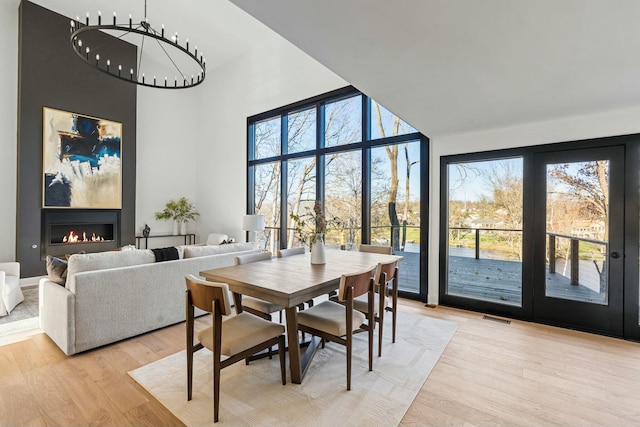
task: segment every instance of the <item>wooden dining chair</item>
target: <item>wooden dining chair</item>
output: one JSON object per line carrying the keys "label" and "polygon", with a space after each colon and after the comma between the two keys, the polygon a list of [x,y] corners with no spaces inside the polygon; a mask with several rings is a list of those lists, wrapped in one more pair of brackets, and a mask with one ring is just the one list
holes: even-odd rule
{"label": "wooden dining chair", "polygon": [[303,255],[305,252],[305,248],[301,246],[292,248],[278,250],[276,253],[276,257],[280,258],[285,257],[296,255]]}
{"label": "wooden dining chair", "polygon": [[377,253],[381,254],[392,255],[392,247],[390,246],[373,245],[367,244],[361,244],[359,247],[359,251],[362,252]]}
{"label": "wooden dining chair", "polygon": [[[230,302],[228,285],[224,283],[218,283],[202,280],[190,274],[186,278],[186,342],[187,364],[187,401],[192,400],[193,372],[193,353],[203,348],[209,349],[213,354],[214,422],[219,421],[220,375],[221,369],[247,358],[256,353],[277,345],[279,352],[282,384],[286,385],[284,326],[258,317],[248,313],[240,313],[223,321],[222,316],[232,315]],[[194,307],[213,314],[213,325],[199,332],[197,336],[198,343],[194,345]],[[221,361],[223,355],[228,358]]]}
{"label": "wooden dining chair", "polygon": [[[384,318],[385,312],[390,312],[392,315],[392,343],[395,343],[396,339],[397,310],[398,292],[398,260],[385,263],[379,263],[376,272],[376,292],[374,298],[374,319],[379,324],[378,337],[378,355],[380,358],[382,351],[382,345]],[[360,251],[365,252],[376,253],[392,255],[392,246],[360,245]],[[361,297],[355,300],[354,305],[356,309],[366,313],[367,311],[367,300]],[[391,283],[391,288],[388,287]]]}
{"label": "wooden dining chair", "polygon": [[[261,299],[249,296],[242,296],[242,309],[257,316],[261,317],[267,320],[271,320],[271,314],[280,312],[279,319],[280,323],[282,323],[282,313],[284,307]],[[271,252],[262,252],[253,254],[241,255],[234,258],[235,265],[240,265],[255,262],[269,260],[273,257]]]}
{"label": "wooden dining chair", "polygon": [[339,301],[344,301],[344,305],[330,300],[323,302],[303,311],[297,312],[298,330],[319,337],[326,341],[337,343],[346,346],[347,384],[347,390],[351,390],[351,369],[353,334],[357,329],[364,329],[368,331],[368,353],[369,371],[372,371],[373,339],[373,321],[368,315],[354,309],[354,298],[363,295],[367,295],[368,301],[368,313],[373,313],[373,304],[375,267],[361,272],[342,275],[338,292]]}

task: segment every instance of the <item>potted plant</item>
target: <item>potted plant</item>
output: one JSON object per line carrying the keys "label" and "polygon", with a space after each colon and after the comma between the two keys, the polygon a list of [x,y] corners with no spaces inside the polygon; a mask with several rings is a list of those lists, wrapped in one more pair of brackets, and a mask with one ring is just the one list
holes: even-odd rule
{"label": "potted plant", "polygon": [[174,236],[178,234],[178,224],[180,224],[180,234],[186,234],[186,226],[188,222],[196,219],[200,215],[196,210],[194,205],[189,202],[187,198],[183,197],[176,201],[172,200],[167,202],[163,211],[154,213],[157,220],[174,220],[173,232]]}

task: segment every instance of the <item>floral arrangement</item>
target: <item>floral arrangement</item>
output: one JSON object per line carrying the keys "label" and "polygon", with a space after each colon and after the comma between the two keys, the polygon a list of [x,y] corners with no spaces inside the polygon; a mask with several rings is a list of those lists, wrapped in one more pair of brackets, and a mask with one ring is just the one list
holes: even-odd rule
{"label": "floral arrangement", "polygon": [[194,220],[200,215],[196,210],[194,205],[189,202],[187,198],[183,197],[177,201],[171,200],[166,204],[164,211],[154,213],[157,220],[174,220],[180,222],[186,222]]}
{"label": "floral arrangement", "polygon": [[325,234],[332,228],[338,228],[341,224],[340,218],[335,217],[327,220],[324,214],[320,200],[316,200],[312,209],[306,206],[306,213],[299,215],[292,212],[289,216],[295,224],[295,233],[301,243],[306,244],[310,242],[310,237],[313,235]]}

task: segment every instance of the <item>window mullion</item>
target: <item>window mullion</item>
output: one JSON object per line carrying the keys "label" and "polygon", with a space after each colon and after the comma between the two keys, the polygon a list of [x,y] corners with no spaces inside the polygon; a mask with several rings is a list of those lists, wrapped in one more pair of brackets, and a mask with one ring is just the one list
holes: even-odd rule
{"label": "window mullion", "polygon": [[288,197],[287,193],[288,185],[288,165],[287,161],[282,159],[288,154],[289,137],[288,114],[283,114],[281,117],[281,155],[280,160],[281,164],[280,173],[281,173],[280,180],[281,185],[280,194],[281,203],[280,204],[280,226],[278,235],[279,237],[279,243],[278,248],[282,249],[286,248],[287,238],[288,214]]}
{"label": "window mullion", "polygon": [[361,203],[361,242],[370,243],[370,227],[371,197],[370,193],[371,187],[371,178],[370,174],[371,166],[371,151],[368,145],[370,134],[370,98],[366,96],[362,96],[362,133],[363,139],[361,159],[362,187],[361,192],[362,196]]}
{"label": "window mullion", "polygon": [[326,128],[325,103],[318,103],[316,107],[316,116],[317,114],[316,126],[316,199],[321,201],[321,204],[324,209],[325,193],[325,156],[320,154],[325,146],[325,130]]}

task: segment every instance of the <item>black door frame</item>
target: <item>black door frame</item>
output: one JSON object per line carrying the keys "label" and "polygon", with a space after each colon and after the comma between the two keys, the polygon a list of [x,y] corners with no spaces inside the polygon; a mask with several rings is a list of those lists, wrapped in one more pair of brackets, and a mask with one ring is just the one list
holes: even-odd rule
{"label": "black door frame", "polygon": [[[624,256],[614,259],[609,253],[624,254],[624,149],[624,145],[541,152],[534,155],[534,172],[536,177],[534,181],[534,256],[533,283],[534,291],[533,320],[540,323],[546,323],[619,337],[623,337],[623,324]],[[599,159],[610,159],[609,176],[609,250],[606,258],[608,282],[608,301],[605,305],[546,296],[546,247],[547,187],[548,177],[546,165],[553,164],[592,161]]]}
{"label": "black door frame", "polygon": [[[624,145],[625,149],[625,167],[624,254],[625,258],[623,296],[623,335],[625,339],[640,341],[639,311],[640,285],[639,263],[640,223],[639,210],[640,196],[640,134],[633,134],[515,148],[457,155],[443,156],[440,160],[440,176],[439,269],[439,304],[518,319],[533,321],[533,282],[534,278],[533,263],[533,250],[534,226],[533,216],[534,204],[533,197],[534,193],[535,173],[533,166],[535,153]],[[447,170],[450,163],[487,160],[523,156],[523,261],[523,280],[522,307],[517,307],[459,296],[446,294],[447,280],[448,224],[448,183]]]}

